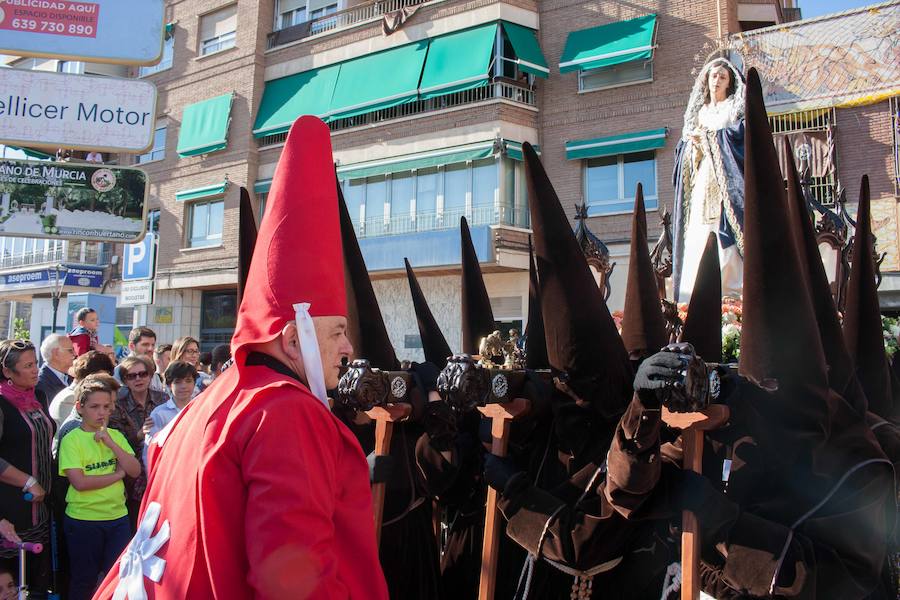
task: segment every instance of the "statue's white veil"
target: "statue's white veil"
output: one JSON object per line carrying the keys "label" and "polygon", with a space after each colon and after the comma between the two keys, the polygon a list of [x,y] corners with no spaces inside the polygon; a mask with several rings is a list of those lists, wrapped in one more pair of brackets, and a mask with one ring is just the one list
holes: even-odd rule
{"label": "statue's white veil", "polygon": [[696,78],[684,116],[683,138],[687,137],[697,128],[699,111],[704,105],[708,92],[708,73],[712,66],[724,66],[728,68],[735,83],[735,90],[733,96],[733,103],[730,121],[734,123],[744,118],[745,104],[745,85],[744,78],[740,70],[727,58],[713,58],[705,64]]}

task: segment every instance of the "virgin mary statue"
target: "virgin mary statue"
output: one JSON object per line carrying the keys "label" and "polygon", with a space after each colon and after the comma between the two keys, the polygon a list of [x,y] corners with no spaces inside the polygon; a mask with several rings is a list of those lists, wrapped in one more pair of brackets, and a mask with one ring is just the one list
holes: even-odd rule
{"label": "virgin mary statue", "polygon": [[744,88],[742,73],[725,58],[716,58],[705,65],[696,80],[685,114],[682,136],[677,146],[674,173],[675,201],[674,290],[676,301],[687,302],[692,291],[700,260],[709,232],[716,232],[718,237],[723,296],[740,297],[742,288],[743,252]]}

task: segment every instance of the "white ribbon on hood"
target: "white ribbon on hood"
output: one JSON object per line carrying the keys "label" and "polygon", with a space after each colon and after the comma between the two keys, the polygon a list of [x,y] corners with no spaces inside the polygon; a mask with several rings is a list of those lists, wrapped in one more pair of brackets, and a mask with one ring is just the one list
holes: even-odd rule
{"label": "white ribbon on hood", "polygon": [[294,309],[303,364],[309,389],[326,407],[330,411],[320,351],[313,321],[309,311],[310,303],[300,303],[292,305]]}
{"label": "white ribbon on hood", "polygon": [[156,502],[150,502],[133,538],[119,559],[119,581],[114,592],[113,600],[148,600],[143,580],[145,576],[155,583],[159,582],[165,569],[166,561],[156,556],[156,552],[169,540],[170,534],[169,520],[164,521],[156,536],[152,535],[161,512],[161,505]]}

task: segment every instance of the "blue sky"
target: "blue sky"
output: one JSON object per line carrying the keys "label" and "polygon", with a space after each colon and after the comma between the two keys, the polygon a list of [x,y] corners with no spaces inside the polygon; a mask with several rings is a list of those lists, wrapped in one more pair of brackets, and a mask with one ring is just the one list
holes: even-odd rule
{"label": "blue sky", "polygon": [[798,5],[801,9],[802,18],[810,18],[854,8],[878,3],[878,0],[799,0]]}

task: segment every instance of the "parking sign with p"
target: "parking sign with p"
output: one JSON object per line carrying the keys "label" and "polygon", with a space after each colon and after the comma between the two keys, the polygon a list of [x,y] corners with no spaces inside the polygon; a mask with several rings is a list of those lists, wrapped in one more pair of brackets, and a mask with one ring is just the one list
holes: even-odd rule
{"label": "parking sign with p", "polygon": [[157,234],[151,233],[147,233],[143,240],[138,243],[126,245],[123,270],[122,279],[126,281],[132,281],[152,279],[154,275],[156,248],[155,238]]}

